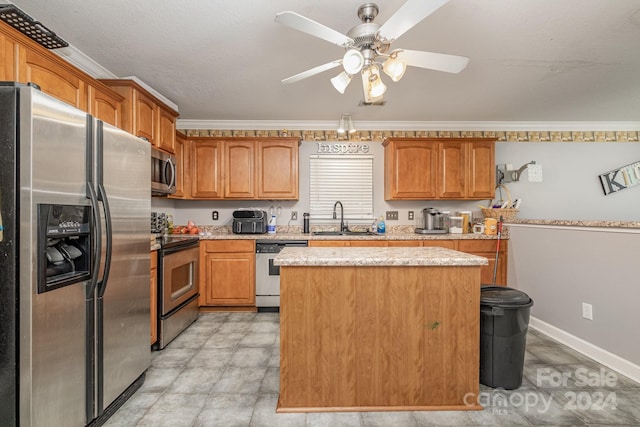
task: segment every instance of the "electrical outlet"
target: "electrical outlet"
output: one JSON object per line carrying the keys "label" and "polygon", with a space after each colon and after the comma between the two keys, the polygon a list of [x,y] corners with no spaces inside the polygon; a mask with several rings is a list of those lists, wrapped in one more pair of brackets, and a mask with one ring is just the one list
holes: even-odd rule
{"label": "electrical outlet", "polygon": [[593,320],[593,316],[592,305],[587,303],[582,302],[582,317],[589,320]]}
{"label": "electrical outlet", "polygon": [[408,220],[414,220],[414,211],[408,211]]}
{"label": "electrical outlet", "polygon": [[386,211],[386,220],[398,220],[398,211]]}
{"label": "electrical outlet", "polygon": [[297,212],[298,211],[292,211],[291,214],[291,220],[297,220],[298,217]]}
{"label": "electrical outlet", "polygon": [[217,221],[219,219],[219,215],[218,211],[212,211],[212,220]]}

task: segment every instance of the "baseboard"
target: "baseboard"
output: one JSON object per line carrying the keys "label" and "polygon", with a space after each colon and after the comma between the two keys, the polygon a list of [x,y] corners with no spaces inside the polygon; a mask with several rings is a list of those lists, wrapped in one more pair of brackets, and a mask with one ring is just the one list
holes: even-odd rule
{"label": "baseboard", "polygon": [[591,358],[619,373],[635,381],[640,383],[640,366],[620,357],[582,339],[554,326],[532,316],[530,319],[530,327]]}

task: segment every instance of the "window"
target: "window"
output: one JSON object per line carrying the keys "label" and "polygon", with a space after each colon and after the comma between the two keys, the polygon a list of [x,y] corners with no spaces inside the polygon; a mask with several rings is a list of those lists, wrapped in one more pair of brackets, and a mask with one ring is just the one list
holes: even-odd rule
{"label": "window", "polygon": [[333,223],[333,207],[337,200],[343,204],[345,220],[366,222],[373,219],[373,156],[323,155],[310,155],[310,214],[314,222],[325,223]]}

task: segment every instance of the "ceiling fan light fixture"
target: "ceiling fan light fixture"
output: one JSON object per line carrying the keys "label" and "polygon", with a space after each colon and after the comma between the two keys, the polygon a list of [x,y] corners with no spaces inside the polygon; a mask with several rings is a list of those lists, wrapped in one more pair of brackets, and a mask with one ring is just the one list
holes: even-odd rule
{"label": "ceiling fan light fixture", "polygon": [[406,70],[406,62],[398,57],[398,53],[401,51],[393,51],[389,57],[383,64],[383,72],[389,76],[394,82],[398,82],[403,76]]}
{"label": "ceiling fan light fixture", "polygon": [[362,69],[365,63],[365,60],[363,54],[359,50],[355,49],[348,49],[345,53],[342,61],[344,70],[348,74],[353,75],[359,73]]}
{"label": "ceiling fan light fixture", "polygon": [[334,77],[330,79],[333,86],[339,93],[344,94],[345,91],[351,80],[352,76],[344,71]]}
{"label": "ceiling fan light fixture", "polygon": [[338,127],[337,132],[340,134],[348,133],[352,134],[352,133],[356,132],[355,124],[354,123],[350,114],[344,113],[341,116]]}
{"label": "ceiling fan light fixture", "polygon": [[374,66],[369,67],[368,86],[367,91],[371,98],[378,98],[382,96],[386,91],[386,85],[384,85],[380,76],[380,72],[378,67],[374,65]]}

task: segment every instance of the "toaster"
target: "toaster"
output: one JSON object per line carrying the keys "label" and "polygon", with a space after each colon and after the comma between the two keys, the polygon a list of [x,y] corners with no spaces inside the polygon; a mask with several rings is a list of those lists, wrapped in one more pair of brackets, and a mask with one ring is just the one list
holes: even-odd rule
{"label": "toaster", "polygon": [[262,210],[238,210],[233,212],[233,220],[232,231],[236,234],[263,234],[267,232],[267,227],[268,219],[266,211]]}

